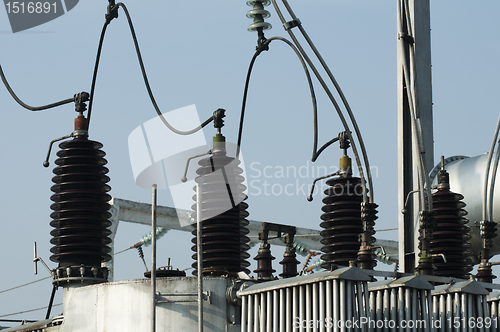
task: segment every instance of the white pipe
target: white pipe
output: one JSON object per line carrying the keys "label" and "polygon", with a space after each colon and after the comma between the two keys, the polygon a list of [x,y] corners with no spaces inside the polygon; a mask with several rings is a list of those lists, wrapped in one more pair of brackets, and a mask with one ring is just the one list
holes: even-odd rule
{"label": "white pipe", "polygon": [[[340,318],[341,322],[345,323],[347,319],[346,315],[346,311],[345,304],[347,303],[345,281],[343,280],[339,280],[339,286],[340,302],[336,303],[340,308]],[[345,326],[346,325],[342,325],[340,330],[343,332],[346,331]]]}
{"label": "white pipe", "polygon": [[[461,321],[463,322],[467,321],[466,311],[467,307],[467,298],[465,293],[462,293],[461,296]],[[465,324],[463,324],[462,329],[463,332],[466,332],[467,330],[467,325]]]}
{"label": "white pipe", "polygon": [[273,290],[273,331],[278,331],[279,323],[279,302],[278,290]]}
{"label": "white pipe", "polygon": [[242,302],[241,321],[241,332],[245,332],[247,323],[247,298],[251,295],[244,295],[246,296],[242,296]]}
{"label": "white pipe", "polygon": [[254,323],[253,320],[253,312],[254,308],[253,303],[253,295],[251,294],[249,295],[248,296],[248,319],[247,332],[252,332],[252,327]]}
{"label": "white pipe", "polygon": [[269,292],[266,293],[267,307],[266,306],[267,312],[266,332],[267,331],[271,331],[272,329],[272,322],[275,319],[274,314],[272,310],[273,306],[273,295],[270,290]]}
{"label": "white pipe", "polygon": [[198,294],[198,331],[203,332],[203,300],[202,296],[203,290],[203,271],[202,262],[203,258],[202,247],[202,230],[201,223],[202,219],[201,214],[201,201],[202,197],[199,185],[197,183],[196,187],[197,215],[197,272]]}
{"label": "white pipe", "polygon": [[294,317],[292,316],[293,306],[293,291],[292,287],[287,287],[286,292],[288,307],[287,305],[286,316],[287,325],[286,327],[286,331],[292,331],[293,321]]}
{"label": "white pipe", "polygon": [[260,329],[261,331],[265,331],[266,327],[266,322],[268,319],[266,309],[266,293],[261,293],[260,296]]}
{"label": "white pipe", "polygon": [[[311,315],[311,300],[312,296],[311,291],[311,285],[309,284],[307,284],[304,286],[305,290],[305,317],[307,322],[310,322],[312,318]],[[307,324],[306,332],[311,332],[311,330],[309,324]]]}
{"label": "white pipe", "polygon": [[259,332],[259,294],[254,294],[254,307],[253,311],[254,315],[254,332]]}
{"label": "white pipe", "polygon": [[152,233],[151,252],[152,250],[151,259],[151,293],[152,299],[151,308],[152,312],[151,329],[152,332],[156,332],[156,217],[157,195],[157,185],[153,183],[152,188]]}
{"label": "white pipe", "polygon": [[[333,280],[327,280],[326,283],[326,293],[327,297],[326,302],[326,314],[327,318],[328,316],[332,317],[333,315],[333,321],[336,322],[338,321],[338,309],[337,311],[339,297],[338,291],[334,283],[338,281],[337,280],[331,281]],[[328,328],[328,332],[332,332],[332,328]],[[335,327],[335,331],[337,331],[337,327]]]}
{"label": "white pipe", "polygon": [[[319,284],[319,319],[321,322],[325,322],[326,315],[325,314],[325,308],[326,304],[325,299],[325,281],[321,281]],[[325,324],[320,324],[320,332],[325,332]],[[328,317],[331,318],[331,315]]]}

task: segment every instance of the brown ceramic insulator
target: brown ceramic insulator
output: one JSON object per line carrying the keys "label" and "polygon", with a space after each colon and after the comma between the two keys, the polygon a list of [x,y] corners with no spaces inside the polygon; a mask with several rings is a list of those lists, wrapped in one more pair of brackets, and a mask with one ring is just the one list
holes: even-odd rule
{"label": "brown ceramic insulator", "polygon": [[50,224],[55,229],[51,231],[52,238],[50,242],[55,246],[50,249],[53,254],[50,259],[62,266],[77,266],[81,265],[94,266],[101,266],[101,263],[111,259],[108,244],[112,242],[108,236],[110,232],[107,228],[111,223],[107,220],[111,217],[108,201],[112,198],[107,192],[111,189],[106,183],[111,179],[107,176],[108,170],[104,165],[108,162],[104,159],[105,154],[101,149],[102,143],[91,141],[84,137],[79,137],[70,141],[65,141],[58,146],[62,149],[57,153],[58,158],[55,162],[57,166],[53,171],[55,175],[52,180],[55,184],[50,188],[54,193],[50,198],[54,202],[51,206],[53,219]]}
{"label": "brown ceramic insulator", "polygon": [[[472,270],[472,262],[470,248],[470,228],[465,224],[469,221],[464,217],[467,213],[463,208],[466,204],[461,201],[464,196],[451,192],[447,189],[443,189],[435,192],[432,196],[436,224],[433,232],[433,236],[430,242],[430,252],[433,256],[433,264],[435,267],[434,275],[441,276],[463,278],[467,278],[467,274]],[[446,264],[441,256],[435,256],[442,254],[446,256]]]}
{"label": "brown ceramic insulator", "polygon": [[[200,168],[196,171],[199,176],[195,179],[199,186],[201,193],[201,215],[216,215],[208,219],[203,220],[201,226],[202,231],[203,275],[234,275],[239,272],[250,273],[247,267],[251,264],[246,260],[251,256],[247,253],[249,238],[246,236],[249,232],[247,228],[248,205],[243,201],[247,196],[243,193],[246,188],[243,184],[242,170],[234,158],[227,157],[224,153],[220,152],[199,161]],[[191,241],[195,244],[191,249],[196,252],[197,233],[196,229],[191,233],[195,236]],[[192,256],[195,261],[192,265],[195,269],[193,274],[197,275],[197,253]],[[227,187],[220,177],[222,169],[227,183],[232,184]],[[223,211],[222,206],[228,206],[229,210]],[[196,203],[192,207],[196,212]],[[241,201],[238,205],[233,203]],[[192,198],[196,201],[196,195]],[[196,213],[192,216],[196,219]]]}
{"label": "brown ceramic insulator", "polygon": [[297,266],[300,262],[296,259],[296,254],[295,249],[292,248],[288,246],[287,247],[283,256],[283,260],[279,262],[283,267],[283,271],[280,275],[280,277],[284,278],[288,278],[297,276],[298,274],[297,270]]}
{"label": "brown ceramic insulator", "polygon": [[322,208],[324,214],[320,216],[323,221],[320,225],[323,229],[320,233],[322,237],[321,242],[324,246],[320,249],[324,254],[320,257],[324,262],[321,266],[326,269],[331,269],[332,266],[349,266],[349,261],[356,260],[360,249],[359,236],[362,231],[361,209],[362,193],[360,179],[355,177],[348,176],[346,177],[332,178],[326,182],[330,187],[324,193],[328,196],[323,199],[324,206]]}
{"label": "brown ceramic insulator", "polygon": [[264,280],[271,280],[275,271],[272,267],[272,261],[276,258],[271,255],[270,246],[269,244],[264,244],[259,248],[257,256],[253,259],[257,261],[257,269],[253,272],[257,274],[257,279]]}

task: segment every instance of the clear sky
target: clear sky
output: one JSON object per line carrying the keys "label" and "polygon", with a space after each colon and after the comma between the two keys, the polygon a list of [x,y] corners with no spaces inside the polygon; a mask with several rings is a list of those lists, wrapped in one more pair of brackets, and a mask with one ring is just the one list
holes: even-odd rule
{"label": "clear sky", "polygon": [[[222,129],[228,140],[235,141],[246,71],[255,48],[257,35],[246,30],[251,21],[245,15],[249,8],[243,0],[190,1],[138,1],[126,3],[133,19],[151,85],[160,108],[164,113],[195,103],[201,119],[207,119],[217,107],[227,109],[226,126]],[[397,43],[395,0],[362,1],[332,0],[291,1],[292,7],[332,70],[350,103],[361,129],[374,174],[375,202],[380,205],[377,229],[397,227],[396,47]],[[320,229],[321,194],[310,204],[300,189],[311,184],[319,166],[337,167],[341,152],[336,145],[327,150],[314,166],[310,161],[312,148],[312,109],[306,81],[299,60],[284,43],[272,42],[270,50],[257,59],[250,86],[242,147],[247,168],[250,219]],[[442,155],[479,155],[488,150],[499,113],[497,97],[499,88],[500,2],[492,0],[479,2],[440,0],[431,3],[435,161]],[[4,87],[0,85],[0,140],[2,157],[0,198],[1,218],[0,291],[47,276],[40,264],[38,276],[33,275],[32,243],[37,240],[39,254],[53,269],[57,264],[50,262],[50,190],[55,150],[48,170],[42,166],[50,140],[72,133],[75,114],[72,104],[41,112],[30,112],[16,104]],[[23,101],[34,106],[69,98],[80,91],[89,91],[97,46],[108,1],[83,0],[70,12],[55,20],[24,32],[12,34],[5,10],[0,10],[0,63],[12,87]],[[113,197],[150,203],[151,192],[135,185],[128,153],[127,140],[132,130],[156,116],[145,89],[125,16],[121,10],[119,16],[108,28],[102,55],[91,121],[90,138],[102,142],[108,158]],[[46,306],[51,292],[50,280],[0,294],[0,315]],[[166,265],[169,256],[174,266],[183,269],[192,265],[191,234],[172,231],[159,241],[158,265]],[[320,145],[344,130],[326,97],[316,82],[319,103]],[[136,252],[129,251],[116,257],[116,279],[141,278],[145,269]],[[135,243],[149,231],[148,227],[121,223],[118,230],[115,249],[123,249]],[[273,9],[269,7],[273,28],[265,36],[286,36]],[[297,177],[275,174],[282,167],[304,167],[309,173]],[[42,319],[46,314],[43,310],[4,319]],[[159,205],[173,205],[169,190],[161,190],[159,194]],[[377,233],[376,238],[397,240],[397,231]],[[278,192],[288,184],[297,190],[290,195]],[[216,132],[210,125],[204,132],[208,141]],[[264,180],[276,190],[265,192]],[[60,290],[54,303],[62,302]],[[62,307],[54,307],[53,314],[59,313]],[[148,264],[150,255],[148,247],[145,251]],[[260,175],[266,166],[270,173]],[[280,249],[273,252],[279,259]]]}

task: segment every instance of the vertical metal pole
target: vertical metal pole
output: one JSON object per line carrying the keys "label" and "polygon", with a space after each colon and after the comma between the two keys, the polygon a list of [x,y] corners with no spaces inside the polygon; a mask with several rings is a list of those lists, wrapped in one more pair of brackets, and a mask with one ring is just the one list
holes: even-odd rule
{"label": "vertical metal pole", "polygon": [[[419,152],[414,145],[408,93],[414,94],[415,98],[414,103],[417,106],[415,112],[419,120],[425,146],[423,147],[426,169],[430,170],[433,166],[433,130],[432,107],[431,63],[430,40],[430,9],[429,0],[397,0],[398,30],[399,43],[397,57],[398,131],[398,199],[399,211],[403,211],[406,197],[408,193],[418,188],[418,179],[417,164],[419,160]],[[399,214],[399,256],[400,272],[413,273],[416,263],[418,251],[418,229],[419,195],[415,194],[409,201],[405,214]],[[413,38],[415,50],[414,65],[408,66],[410,73],[407,81],[404,70],[404,64],[410,62],[409,51]],[[405,86],[408,80],[412,86]]]}
{"label": "vertical metal pole", "polygon": [[202,247],[202,233],[201,223],[202,219],[201,214],[201,193],[199,185],[196,185],[197,214],[197,265],[198,273],[197,271],[198,291],[198,331],[203,332],[203,297],[202,299],[203,291],[203,271],[202,262],[203,258]]}
{"label": "vertical metal pole", "polygon": [[151,252],[152,250],[151,259],[151,290],[152,302],[151,306],[152,312],[151,331],[154,332],[156,331],[156,217],[157,195],[157,185],[153,183],[152,188],[152,237]]}

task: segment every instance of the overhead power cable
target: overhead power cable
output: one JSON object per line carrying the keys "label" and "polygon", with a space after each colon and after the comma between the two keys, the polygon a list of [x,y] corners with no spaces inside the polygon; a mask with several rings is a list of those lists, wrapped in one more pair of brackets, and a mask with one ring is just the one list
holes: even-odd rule
{"label": "overhead power cable", "polygon": [[0,291],[0,293],[8,292],[9,291],[26,286],[33,284],[46,279],[52,278],[51,276],[47,276],[47,277],[42,278],[28,283],[17,286],[7,289]]}

